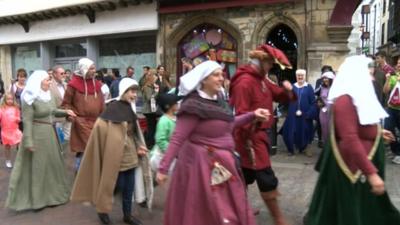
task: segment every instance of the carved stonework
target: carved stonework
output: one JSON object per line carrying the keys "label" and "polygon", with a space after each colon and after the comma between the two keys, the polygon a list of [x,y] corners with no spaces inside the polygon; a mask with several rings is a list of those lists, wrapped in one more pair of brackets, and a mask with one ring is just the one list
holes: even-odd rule
{"label": "carved stonework", "polygon": [[347,44],[348,40],[348,39],[353,28],[352,26],[327,26],[326,29],[327,32],[331,43],[343,43]]}

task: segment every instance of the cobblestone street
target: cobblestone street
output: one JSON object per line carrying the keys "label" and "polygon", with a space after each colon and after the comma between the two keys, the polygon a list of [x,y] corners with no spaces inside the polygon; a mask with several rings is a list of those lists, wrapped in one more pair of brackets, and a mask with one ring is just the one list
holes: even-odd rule
{"label": "cobblestone street", "polygon": [[[307,209],[314,187],[317,178],[317,174],[313,168],[319,154],[320,150],[316,148],[316,143],[311,146],[314,153],[313,157],[309,158],[303,155],[296,155],[293,157],[288,157],[280,142],[280,150],[277,155],[273,156],[273,165],[276,173],[280,180],[280,191],[282,194],[280,202],[285,214],[292,225],[301,225],[303,216]],[[37,212],[32,211],[16,213],[4,208],[5,201],[7,194],[8,182],[10,171],[5,168],[3,158],[1,158],[0,175],[0,225],[7,225],[93,225],[100,224],[95,211],[92,207],[76,203],[72,203],[52,208],[46,208]],[[161,225],[163,216],[163,207],[167,186],[156,188],[155,198],[152,213],[148,213],[146,209],[135,206],[135,214],[142,220],[145,225]],[[392,200],[399,209],[400,207],[400,179],[397,178],[400,171],[400,167],[388,162],[387,169],[386,185]],[[260,209],[260,213],[257,217],[259,225],[273,224],[267,210],[258,194],[256,185],[252,185],[249,190],[251,204],[256,208]],[[111,217],[115,224],[122,224],[122,213],[120,209],[121,205],[119,199],[115,203]],[[72,171],[72,156],[68,153],[68,171]],[[72,173],[69,174],[73,177]]]}

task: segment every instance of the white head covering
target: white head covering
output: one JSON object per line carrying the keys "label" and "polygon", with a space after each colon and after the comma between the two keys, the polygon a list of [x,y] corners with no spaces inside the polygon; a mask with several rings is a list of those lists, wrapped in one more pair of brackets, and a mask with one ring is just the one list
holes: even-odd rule
{"label": "white head covering", "polygon": [[364,56],[352,56],[345,59],[344,63],[340,67],[337,75],[329,92],[328,101],[332,102],[341,95],[350,95],[356,108],[359,119],[361,125],[369,125],[379,123],[380,120],[388,116],[384,109],[383,109],[376,96],[371,77],[368,70],[368,64],[372,60]]}
{"label": "white head covering", "polygon": [[333,72],[329,71],[325,72],[320,76],[323,78],[324,78],[333,79],[331,80],[335,79],[335,74]]}
{"label": "white head covering", "polygon": [[[105,102],[108,102],[106,103],[113,101],[117,100],[117,101],[121,100],[121,99],[124,94],[130,87],[135,86],[139,86],[137,81],[131,78],[126,77],[126,78],[121,79],[121,80],[119,83],[119,96],[118,96],[115,98],[111,99]],[[131,105],[132,108],[135,113],[136,113],[136,102],[132,102]]]}
{"label": "white head covering", "polygon": [[91,60],[87,58],[81,58],[78,63],[78,69],[79,70],[75,71],[75,74],[84,78],[85,80],[86,76],[86,75],[90,67],[90,66],[94,65],[94,62]]}
{"label": "white head covering", "polygon": [[[82,77],[84,81],[85,89],[85,99],[87,99],[87,89],[86,76],[89,69],[94,63],[93,61],[87,58],[81,58],[78,63],[78,69],[79,70],[75,71],[75,75]],[[95,78],[93,75],[92,79],[93,87],[95,87]],[[95,93],[95,98],[97,98],[97,93],[95,90],[94,95]]]}
{"label": "white head covering", "polygon": [[46,71],[42,70],[35,70],[29,77],[26,83],[26,85],[21,95],[21,97],[26,104],[31,105],[34,101],[34,100],[38,99],[42,101],[47,102],[51,100],[51,95],[49,90],[47,91],[42,90],[41,86],[41,82],[45,79],[49,77],[48,73]]}
{"label": "white head covering", "polygon": [[201,81],[208,77],[211,73],[217,69],[222,69],[222,68],[217,62],[208,60],[198,65],[193,69],[184,75],[180,78],[179,93],[178,95],[183,96],[185,96],[191,92],[195,90],[200,85]]}

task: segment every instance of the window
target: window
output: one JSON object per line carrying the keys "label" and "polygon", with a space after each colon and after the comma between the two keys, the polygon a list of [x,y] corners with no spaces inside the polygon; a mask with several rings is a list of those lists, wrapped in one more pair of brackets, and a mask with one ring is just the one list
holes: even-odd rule
{"label": "window", "polygon": [[87,54],[87,44],[84,42],[80,42],[82,43],[67,43],[57,44],[55,47],[55,54],[56,58],[60,58],[77,57],[86,56]]}
{"label": "window", "polygon": [[125,55],[145,53],[150,53],[156,51],[156,38],[155,34],[150,36],[128,37],[124,38],[110,39],[106,39],[100,40],[99,44],[100,56],[110,56]]}
{"label": "window", "polygon": [[12,62],[13,60],[13,76],[15,79],[15,74],[18,69],[22,68],[26,70],[29,76],[34,70],[41,69],[41,55],[39,42],[34,44],[31,44],[16,46],[13,49]]}

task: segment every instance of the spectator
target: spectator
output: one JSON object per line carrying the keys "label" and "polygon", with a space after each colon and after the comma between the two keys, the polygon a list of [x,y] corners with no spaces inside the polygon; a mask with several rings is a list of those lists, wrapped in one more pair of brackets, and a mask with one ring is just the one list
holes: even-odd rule
{"label": "spectator", "polygon": [[315,96],[312,86],[305,81],[306,77],[306,71],[302,69],[298,69],[296,72],[296,79],[297,81],[294,85],[293,90],[297,95],[297,102],[291,102],[289,105],[287,116],[281,131],[285,144],[290,156],[294,155],[294,146],[300,151],[298,152],[301,153],[305,152],[306,155],[310,157],[312,156],[311,149],[306,147],[312,142],[314,136],[313,127],[313,120],[317,117]]}
{"label": "spectator", "polygon": [[142,112],[146,118],[147,127],[146,140],[147,147],[150,149],[154,146],[155,142],[155,133],[157,121],[157,108],[156,99],[159,92],[159,87],[156,83],[156,79],[157,79],[155,70],[150,70],[148,75],[147,75],[142,88],[143,104]]}
{"label": "spectator", "polygon": [[13,82],[10,88],[10,91],[14,96],[19,106],[21,107],[21,94],[25,87],[25,82],[27,78],[27,75],[26,70],[21,68],[17,70],[17,78],[15,82]]}
{"label": "spectator", "polygon": [[381,70],[382,70],[386,73],[384,74],[393,74],[395,71],[392,66],[390,66],[387,62],[387,53],[384,51],[380,51],[375,54],[376,60],[377,63]]}
{"label": "spectator", "polygon": [[95,76],[96,80],[97,80],[101,83],[102,87],[101,85],[101,90],[103,94],[103,97],[106,103],[110,98],[110,90],[106,83],[105,84],[105,79],[102,71],[100,70],[99,72],[98,70]]}
{"label": "spectator", "polygon": [[[384,93],[389,96],[388,101],[388,105],[387,110],[389,117],[385,119],[385,129],[389,130],[396,136],[395,128],[400,129],[400,74],[400,70],[399,70],[394,74],[386,73],[386,81],[383,90]],[[390,144],[391,150],[393,154],[394,158],[392,160],[393,163],[400,165],[400,144],[397,140],[397,137],[396,140]]]}
{"label": "spectator", "polygon": [[[119,83],[123,77],[119,76],[119,72],[116,76],[117,77],[112,83],[110,87],[110,89],[111,97],[114,98],[118,97],[119,92],[118,87],[119,89]],[[125,77],[129,78],[134,79],[134,68],[132,67],[128,67],[126,70],[126,75]]]}

